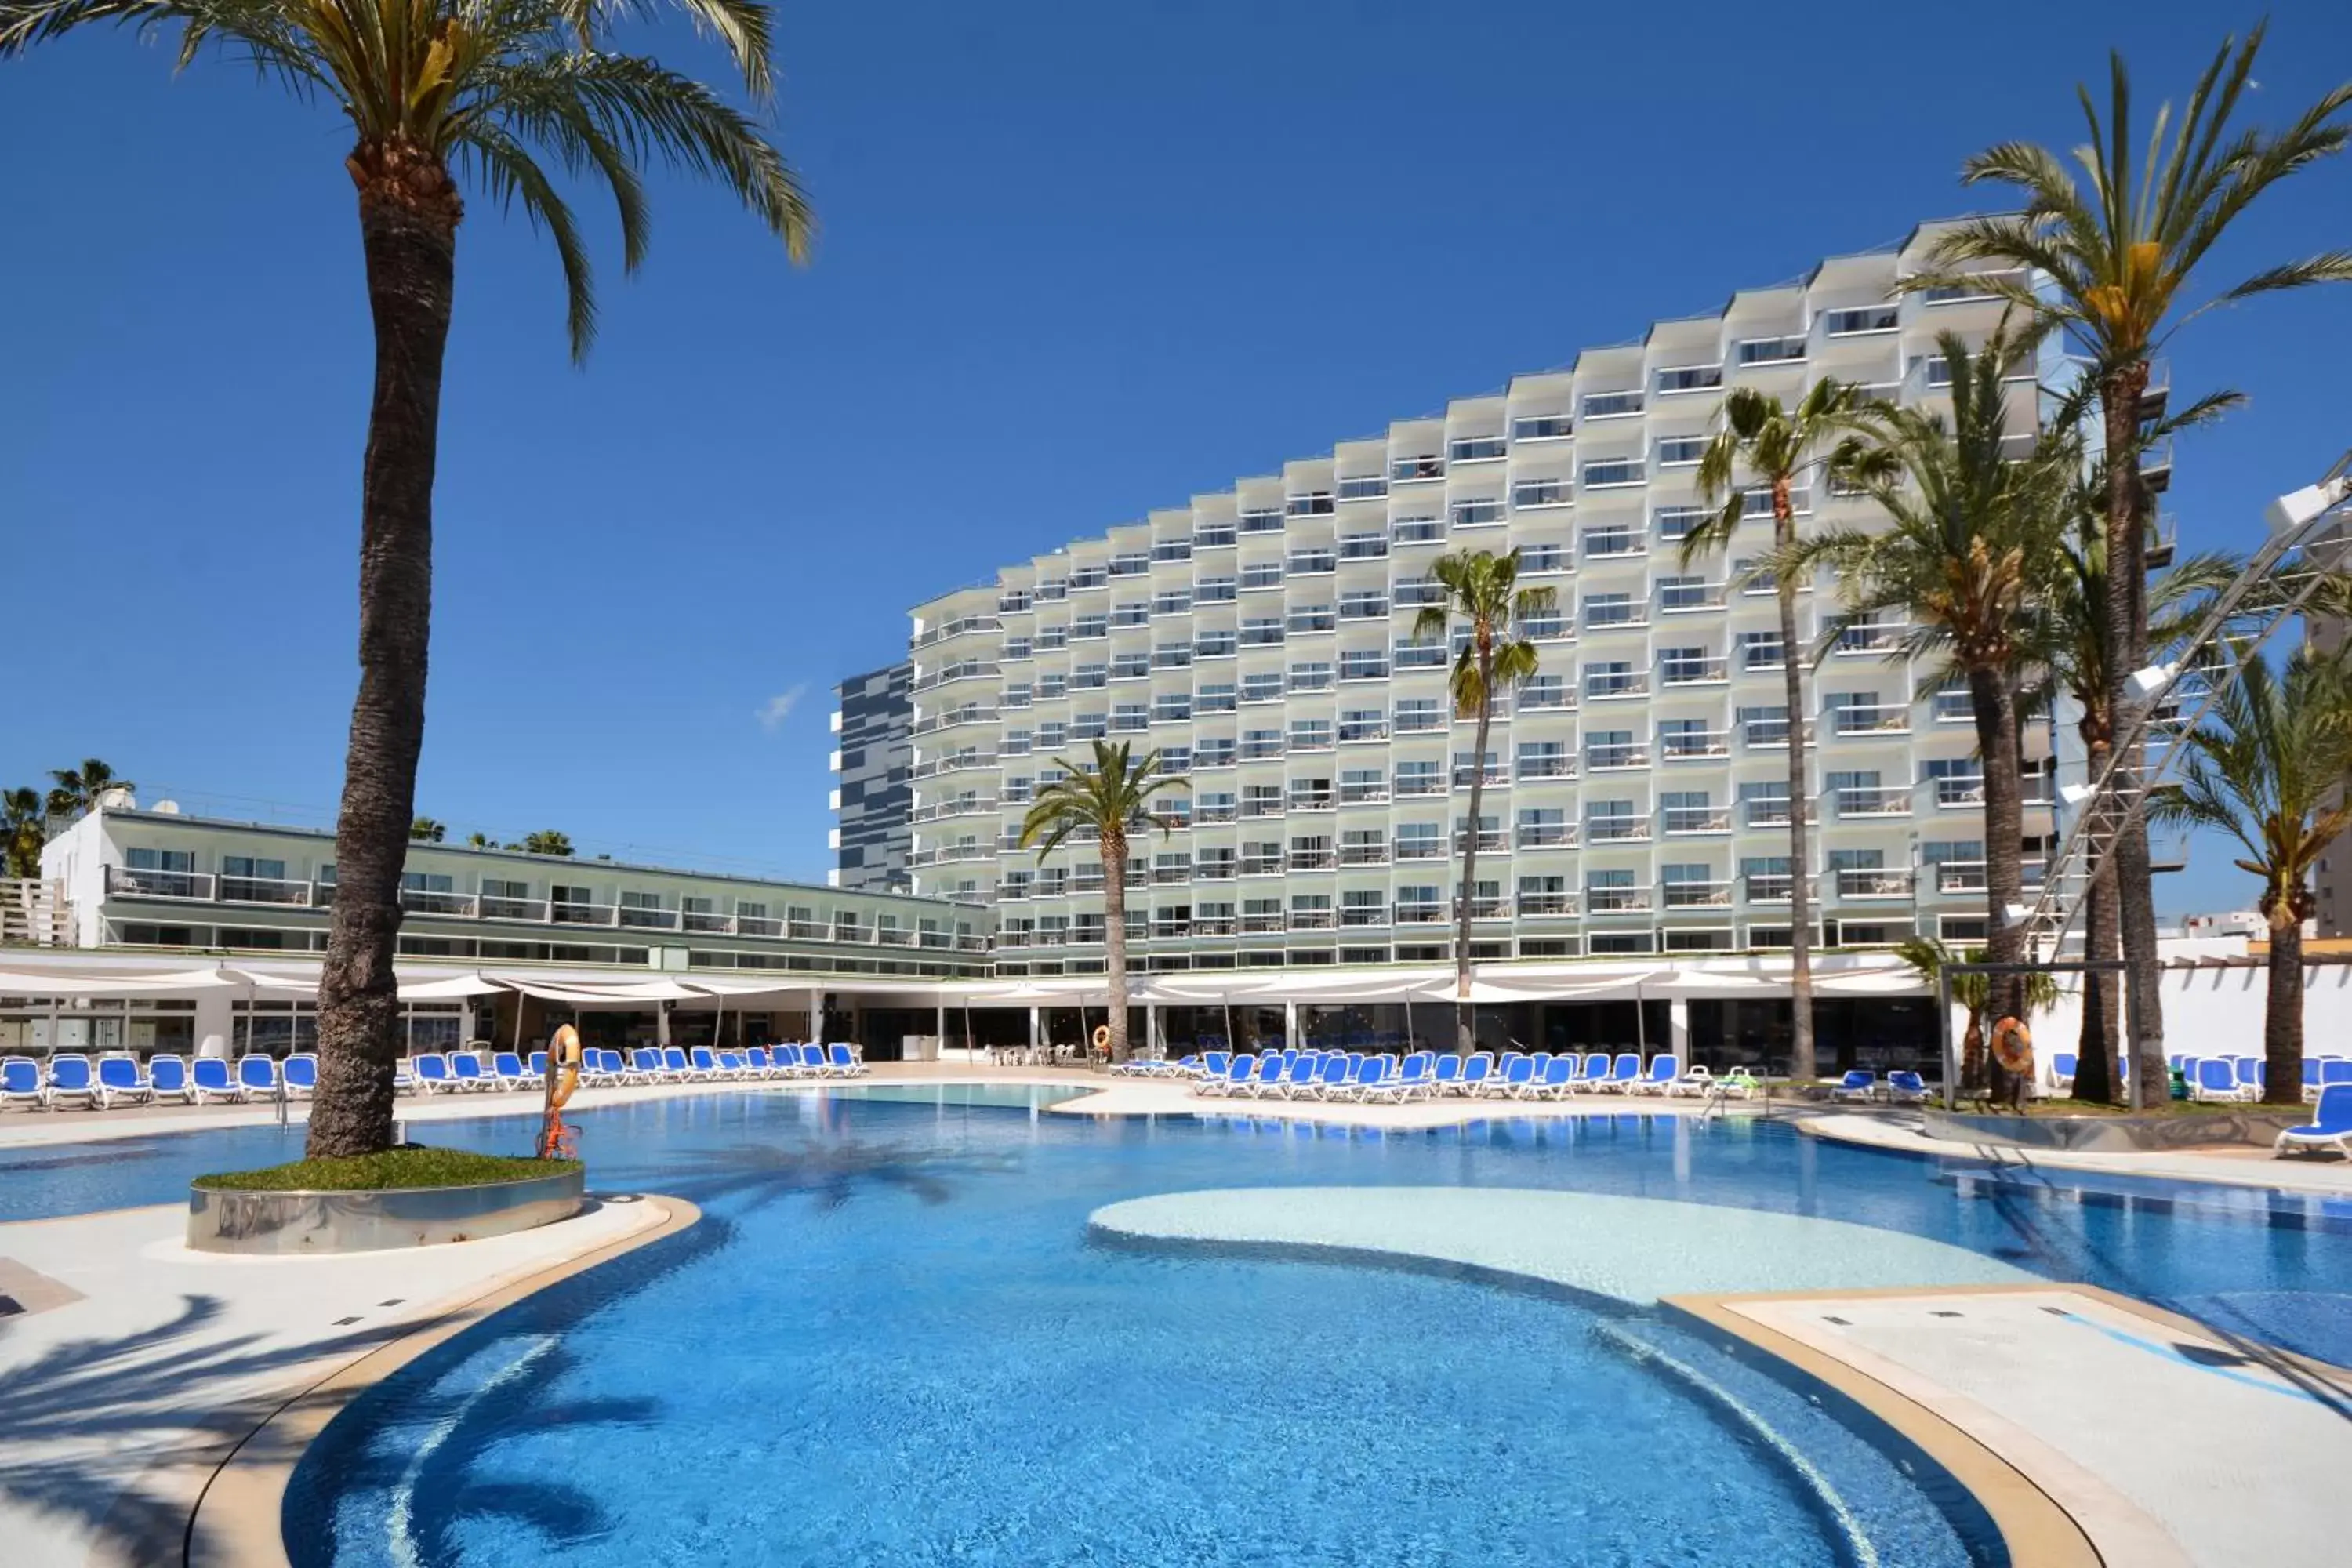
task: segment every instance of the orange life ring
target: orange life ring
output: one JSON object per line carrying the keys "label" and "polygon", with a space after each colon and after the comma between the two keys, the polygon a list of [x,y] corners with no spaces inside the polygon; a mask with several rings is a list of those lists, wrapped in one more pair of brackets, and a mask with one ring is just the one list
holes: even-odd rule
{"label": "orange life ring", "polygon": [[2033,1071],[2032,1040],[2029,1027],[2016,1016],[2005,1016],[1994,1025],[1990,1038],[1990,1049],[2003,1069],[2012,1074],[2026,1075]]}
{"label": "orange life ring", "polygon": [[1094,1047],[1097,1051],[1108,1051],[1113,1037],[1108,1025],[1099,1025],[1095,1029],[1092,1037]]}
{"label": "orange life ring", "polygon": [[582,1055],[582,1044],[575,1026],[568,1023],[558,1026],[551,1039],[550,1055],[559,1067],[559,1079],[553,1092],[552,1108],[559,1110],[566,1104],[578,1087]]}

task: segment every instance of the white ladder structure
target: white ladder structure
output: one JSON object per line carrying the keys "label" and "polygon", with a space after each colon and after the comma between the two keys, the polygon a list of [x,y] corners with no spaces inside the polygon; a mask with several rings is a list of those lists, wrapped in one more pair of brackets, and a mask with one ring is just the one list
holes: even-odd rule
{"label": "white ladder structure", "polygon": [[2105,763],[2087,783],[2061,792],[2079,811],[2057,851],[2033,904],[2007,910],[2011,924],[2024,924],[2029,962],[2053,962],[2084,911],[2093,867],[2102,862],[2123,829],[2144,815],[2150,797],[2180,754],[2180,745],[2168,746],[2152,771],[2146,763],[2148,733],[2160,723],[2185,735],[2199,728],[2237,677],[2238,659],[2252,654],[2280,626],[2296,616],[2318,587],[2320,573],[2309,570],[2293,597],[2266,610],[2250,634],[2227,636],[2234,658],[2213,658],[2255,587],[2276,575],[2287,557],[2315,543],[2333,527],[2332,518],[2352,507],[2352,452],[2345,454],[2320,482],[2281,497],[2267,510],[2268,535],[2242,573],[2221,592],[2174,660],[2138,671],[2130,678],[2135,716],[2116,740]]}

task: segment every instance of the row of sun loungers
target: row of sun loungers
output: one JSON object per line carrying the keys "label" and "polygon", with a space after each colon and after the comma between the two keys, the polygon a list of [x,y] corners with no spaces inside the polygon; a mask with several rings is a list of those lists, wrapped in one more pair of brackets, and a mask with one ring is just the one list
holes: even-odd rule
{"label": "row of sun loungers", "polygon": [[[805,1043],[715,1050],[709,1047],[635,1047],[626,1053],[601,1047],[583,1049],[581,1081],[583,1087],[599,1088],[672,1083],[853,1078],[866,1075],[866,1066],[850,1045]],[[415,1057],[404,1067],[414,1087],[425,1093],[541,1089],[548,1069],[545,1052],[533,1051],[527,1058],[516,1052],[494,1052],[487,1068],[473,1053],[458,1052]]]}
{"label": "row of sun loungers", "polygon": [[[0,1057],[0,1105],[40,1109],[108,1109],[123,1105],[273,1102],[310,1099],[318,1083],[318,1057],[306,1051],[279,1059],[261,1052],[234,1058],[160,1054],[142,1061],[124,1052],[92,1058],[82,1053],[61,1053],[42,1060],[24,1056]],[[866,1066],[851,1046],[793,1044],[725,1050],[639,1047],[627,1054],[593,1047],[583,1051],[582,1080],[584,1087],[793,1079],[845,1079],[866,1075]],[[474,1052],[420,1055],[397,1065],[394,1088],[401,1092],[539,1089],[545,1083],[546,1054],[495,1052],[487,1068]]]}
{"label": "row of sun loungers", "polygon": [[1211,1052],[1161,1068],[1155,1076],[1195,1077],[1195,1094],[1204,1097],[1392,1103],[1443,1097],[1553,1100],[1584,1093],[1704,1097],[1715,1093],[1747,1099],[1757,1087],[1744,1072],[1716,1079],[1699,1067],[1685,1071],[1676,1055],[1660,1052],[1645,1063],[1639,1054],[1520,1052],[1458,1054],[1416,1051],[1402,1058],[1336,1050],[1268,1050],[1261,1055]]}
{"label": "row of sun loungers", "polygon": [[1922,1076],[1916,1071],[1898,1069],[1888,1073],[1883,1086],[1874,1073],[1865,1069],[1852,1069],[1843,1074],[1839,1082],[1831,1087],[1830,1097],[1833,1102],[1884,1100],[1891,1104],[1923,1104],[1931,1094]]}

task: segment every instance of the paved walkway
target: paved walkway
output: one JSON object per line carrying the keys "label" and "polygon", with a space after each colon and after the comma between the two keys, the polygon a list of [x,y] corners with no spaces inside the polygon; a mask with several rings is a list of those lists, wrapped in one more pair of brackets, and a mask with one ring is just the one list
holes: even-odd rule
{"label": "paved walkway", "polygon": [[2272,1568],[2346,1561],[2339,1488],[2352,1472],[2352,1374],[2229,1342],[2186,1321],[2101,1292],[2047,1286],[2023,1289],[1717,1300],[1719,1311],[1798,1342],[1938,1416],[2005,1460],[2067,1511],[2112,1568]]}
{"label": "paved walkway", "polygon": [[209,1478],[232,1448],[288,1400],[357,1358],[454,1313],[514,1283],[658,1227],[670,1218],[664,1200],[602,1202],[574,1219],[519,1235],[425,1248],[321,1258],[236,1258],[194,1253],[184,1247],[183,1205],[0,1226],[0,1266],[8,1268],[10,1291],[29,1310],[0,1328],[0,1558],[13,1568],[178,1562],[190,1515]]}
{"label": "paved walkway", "polygon": [[2021,1170],[2047,1169],[2268,1188],[2322,1196],[2352,1198],[2352,1162],[2299,1157],[2280,1159],[2266,1150],[2231,1148],[2142,1153],[2069,1152],[1928,1138],[1914,1120],[1838,1113],[1808,1117],[1797,1123],[1803,1131],[1837,1141],[1909,1153],[1979,1161]]}

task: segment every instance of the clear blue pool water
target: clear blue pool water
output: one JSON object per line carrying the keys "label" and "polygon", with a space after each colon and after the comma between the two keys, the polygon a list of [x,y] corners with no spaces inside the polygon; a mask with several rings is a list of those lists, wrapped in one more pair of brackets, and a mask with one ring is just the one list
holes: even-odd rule
{"label": "clear blue pool water", "polygon": [[[1096,1121],[917,1092],[747,1094],[641,1102],[583,1114],[583,1151],[600,1190],[672,1192],[703,1205],[701,1226],[541,1293],[424,1357],[356,1403],[305,1459],[288,1499],[288,1539],[299,1563],[1373,1564],[1830,1564],[1855,1559],[1832,1508],[1720,1401],[1733,1400],[1801,1449],[1887,1563],[1938,1568],[1995,1559],[1886,1456],[1782,1386],[1647,1313],[1396,1270],[1108,1248],[1087,1240],[1087,1215],[1121,1198],[1229,1185],[1445,1184],[1568,1188],[1818,1215],[1914,1233],[2147,1298],[2336,1362],[2352,1361],[2352,1213],[2158,1183],[2046,1187],[1806,1140],[1782,1126],[1603,1117],[1385,1135],[1238,1122]],[[0,1218],[173,1200],[195,1172],[286,1156],[285,1135],[259,1128],[0,1156]],[[435,1141],[509,1150],[528,1142],[527,1120],[436,1123]],[[1675,1358],[1716,1391],[1706,1394],[1628,1353],[1629,1343]]]}

